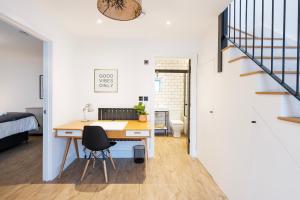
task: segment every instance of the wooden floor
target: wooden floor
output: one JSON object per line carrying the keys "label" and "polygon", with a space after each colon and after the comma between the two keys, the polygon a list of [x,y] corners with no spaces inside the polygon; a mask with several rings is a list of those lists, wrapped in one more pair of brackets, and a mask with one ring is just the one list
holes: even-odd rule
{"label": "wooden floor", "polygon": [[87,175],[83,183],[79,182],[84,163],[84,160],[77,160],[67,169],[60,180],[56,180],[50,183],[43,183],[41,179],[41,173],[42,165],[41,161],[42,155],[41,137],[33,137],[28,144],[24,144],[7,151],[0,153],[0,199],[19,199],[26,200],[41,199],[45,200],[52,199],[72,199],[113,200],[183,200],[223,200],[227,199],[206,171],[199,161],[191,159],[186,153],[186,146],[184,138],[160,137],[156,137],[155,146],[156,151],[155,158],[150,160],[147,171],[146,177],[144,165],[138,165],[133,163],[132,159],[116,159],[117,170],[115,172],[109,162],[107,165],[108,169],[109,184],[105,184],[103,173],[102,164],[98,161],[94,169],[90,167],[87,172]]}

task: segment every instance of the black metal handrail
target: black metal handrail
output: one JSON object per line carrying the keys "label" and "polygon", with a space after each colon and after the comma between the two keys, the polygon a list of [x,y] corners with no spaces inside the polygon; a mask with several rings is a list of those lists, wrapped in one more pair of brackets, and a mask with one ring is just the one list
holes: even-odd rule
{"label": "black metal handrail", "polygon": [[[300,5],[299,0],[297,6],[298,18],[294,21],[297,21],[297,38],[295,42],[297,46],[295,55],[296,63],[294,63],[289,67],[293,69],[294,73],[289,73],[289,75],[294,74],[296,83],[294,87],[287,80],[287,59],[289,59],[287,55],[287,12],[291,12],[287,8],[287,1],[285,0],[276,1],[272,0],[268,0],[271,6],[266,6],[266,0],[262,0],[258,5],[256,0],[233,0],[226,10],[228,21],[226,22],[227,34],[227,38],[233,45],[239,49],[249,58],[253,61],[291,94],[300,100],[299,89],[299,83],[300,63],[299,59],[300,55]],[[274,9],[276,3],[282,3],[283,12],[282,19],[282,33],[277,33],[281,35],[280,40],[282,40],[282,47],[281,57],[282,61],[280,66],[276,66],[274,61],[275,59],[274,53],[275,43],[275,39],[278,43],[278,37],[275,38],[275,29],[274,25],[277,19],[274,18],[275,13]],[[271,31],[271,35],[269,39],[271,44],[266,45],[266,13],[270,13],[265,9],[270,9],[271,13]],[[258,49],[256,45],[260,39],[260,56],[257,55],[256,49]],[[270,56],[266,57],[264,56],[267,48],[270,48]],[[275,67],[279,67],[281,76],[276,75]],[[260,38],[257,37],[258,28],[260,31]],[[248,29],[252,31],[252,34],[248,33]],[[266,62],[266,59],[270,59],[270,63]],[[248,43],[251,39],[252,46]],[[258,15],[262,15],[260,19],[258,19]],[[278,13],[275,14],[278,18]],[[275,48],[278,49],[278,44]],[[260,27],[257,27],[258,23]],[[252,48],[252,51],[248,50]],[[252,5],[253,7],[249,9]],[[258,10],[262,12],[257,12]],[[275,63],[279,65],[278,62]],[[276,56],[277,60],[278,56]],[[252,12],[252,19],[251,15]]]}

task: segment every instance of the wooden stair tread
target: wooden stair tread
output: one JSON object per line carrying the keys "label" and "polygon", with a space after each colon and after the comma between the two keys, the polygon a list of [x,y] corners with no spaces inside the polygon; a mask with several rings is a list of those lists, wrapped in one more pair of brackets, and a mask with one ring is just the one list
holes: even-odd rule
{"label": "wooden stair tread", "polygon": [[[238,57],[237,57],[233,59],[228,61],[228,63],[232,63],[243,59],[251,59],[247,56],[240,56]],[[254,58],[257,59],[261,59],[261,58],[265,59],[269,59],[273,58],[270,56],[266,56],[260,57],[262,56],[258,56]],[[297,60],[297,57],[285,57],[285,60]],[[277,60],[281,60],[284,58],[280,56],[274,56],[273,59]]]}
{"label": "wooden stair tread", "polygon": [[[236,48],[236,46],[234,45],[229,45],[223,49],[221,50],[224,51],[225,51],[231,48]],[[286,49],[297,49],[297,46],[285,46]],[[274,49],[281,49],[284,47],[282,46],[273,46]],[[264,49],[270,48],[271,50],[272,46],[263,46]],[[259,46],[254,46],[255,49],[256,48],[261,49],[261,46],[257,45]],[[251,48],[249,49],[253,48],[253,46],[252,45],[248,45],[247,48]],[[241,48],[246,48],[246,46],[244,45],[242,45]]]}
{"label": "wooden stair tread", "polygon": [[223,52],[229,49],[234,48],[236,47],[233,45],[229,45],[221,50],[223,51]]}
{"label": "wooden stair tread", "polygon": [[256,94],[261,95],[291,95],[287,92],[276,92],[266,91],[262,91],[260,92],[256,92]]}
{"label": "wooden stair tread", "polygon": [[300,123],[300,117],[278,117],[279,120],[288,121],[289,122]]}
{"label": "wooden stair tread", "polygon": [[245,56],[240,56],[235,58],[234,58],[228,61],[228,63],[232,63],[243,59],[251,59],[249,57]]}
{"label": "wooden stair tread", "polygon": [[[249,76],[259,74],[268,74],[264,71],[262,70],[259,70],[255,71],[249,72],[241,74],[239,75],[242,77]],[[297,71],[285,71],[285,74],[297,74]],[[273,71],[274,74],[283,74],[283,71]]]}

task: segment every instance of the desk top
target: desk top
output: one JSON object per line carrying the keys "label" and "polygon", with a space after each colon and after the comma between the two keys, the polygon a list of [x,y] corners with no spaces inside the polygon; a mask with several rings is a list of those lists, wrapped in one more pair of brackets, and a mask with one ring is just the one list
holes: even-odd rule
{"label": "desk top", "polygon": [[125,131],[128,130],[151,130],[151,127],[149,122],[141,122],[137,120],[113,120],[115,121],[109,120],[97,120],[85,122],[79,121],[74,121],[64,125],[57,127],[54,128],[54,130],[83,130],[84,126],[87,126],[92,124],[96,122],[128,122],[124,129]]}

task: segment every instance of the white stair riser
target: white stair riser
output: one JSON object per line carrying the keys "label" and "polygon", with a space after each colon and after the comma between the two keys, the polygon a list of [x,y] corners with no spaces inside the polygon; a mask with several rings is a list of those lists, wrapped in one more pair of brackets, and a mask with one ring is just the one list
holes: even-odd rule
{"label": "white stair riser", "polygon": [[[272,34],[271,30],[269,29],[265,29],[264,32],[264,37],[271,38]],[[256,29],[255,33],[256,37],[261,37],[261,27],[256,27]],[[251,37],[253,34],[253,29],[249,27],[248,28],[247,33],[248,31],[248,37]],[[282,34],[281,34],[274,32],[274,38],[282,38]],[[240,31],[236,30],[235,33],[236,35],[234,36],[239,37],[240,33]],[[230,32],[232,38],[234,35],[234,31],[232,28]],[[246,34],[242,32],[241,31],[241,35],[243,38]],[[245,28],[242,28],[242,30],[245,30]]]}
{"label": "white stair riser", "polygon": [[[281,40],[274,40],[273,43],[274,46],[283,46],[283,41]],[[272,43],[271,40],[264,40],[263,42],[263,46],[271,46]],[[288,46],[296,46],[296,43],[291,41],[286,41],[285,45]],[[254,41],[256,46],[261,46],[261,40],[259,39],[255,39],[255,41]],[[248,39],[247,41],[247,45],[250,46],[254,45],[253,44],[253,39]],[[241,46],[242,46],[246,45],[246,41],[247,40],[243,39],[241,41]],[[236,38],[235,42],[238,46],[240,44],[239,42],[239,38]],[[231,39],[232,41],[234,40],[232,39]]]}
{"label": "white stair riser", "polygon": [[[297,66],[297,60],[285,60],[285,68],[288,69],[292,70],[296,70]],[[281,59],[277,59],[273,61],[273,66],[276,68],[282,68],[283,64],[283,60]],[[271,68],[271,59],[264,59],[263,61],[263,65],[269,68]]]}
{"label": "white stair riser", "polygon": [[280,109],[281,108],[280,112],[280,116],[295,117],[300,117],[300,104],[299,100],[298,100],[294,97],[293,96],[289,96],[285,95],[286,96],[282,96],[281,103]]}
{"label": "white stair riser", "polygon": [[236,48],[232,48],[227,51],[229,60],[236,58],[240,56],[244,56],[245,54],[240,51],[240,50]]}
{"label": "white stair riser", "polygon": [[[285,53],[285,57],[297,57],[297,50],[295,49],[286,49]],[[230,58],[233,59],[239,56],[243,56],[244,54],[239,49],[237,53],[237,51],[233,51],[233,49],[227,51],[230,51]],[[282,49],[274,49],[273,56],[276,57],[282,57],[283,53]],[[266,57],[271,57],[271,49],[269,48],[264,48],[263,52],[263,56]],[[255,48],[254,56],[259,57],[261,56],[261,49],[257,48]],[[253,55],[253,50],[252,48],[248,48],[247,51],[250,55]],[[244,48],[243,50],[245,50]]]}
{"label": "white stair riser", "polygon": [[[297,55],[297,49],[286,49],[285,52],[285,56],[296,57]],[[279,49],[274,49],[273,54],[273,56],[278,56],[282,57],[283,53],[283,49],[281,48]],[[271,49],[269,48],[264,48],[263,51],[263,56],[271,56]],[[254,52],[255,54],[253,55],[258,56],[261,56],[261,49],[257,48],[255,48],[255,52]],[[253,50],[252,48],[248,48],[247,52],[248,51],[252,56],[253,54]]]}
{"label": "white stair riser", "polygon": [[[229,58],[233,59],[239,56],[241,56],[245,55],[242,51],[237,48],[229,48],[231,49],[227,50],[229,53]],[[291,49],[293,48],[288,49],[288,47],[285,51],[285,57],[297,57],[297,49]],[[281,48],[277,48],[272,52],[274,53],[273,56],[282,57],[283,53],[283,49]],[[271,49],[269,48],[264,48],[263,51],[263,56],[271,56]],[[261,49],[259,48],[255,48],[255,52],[254,52],[256,57],[260,57],[261,55]],[[248,46],[247,51],[250,55],[253,55],[253,48],[249,48]],[[244,47],[243,50],[245,51]],[[295,60],[296,62],[296,59]]]}
{"label": "white stair riser", "polygon": [[[257,90],[260,91],[276,91],[274,92],[281,91],[285,91],[283,92],[287,91],[278,83],[271,77],[267,74],[258,74],[260,75],[256,75],[258,84],[257,85]],[[287,83],[291,88],[295,90],[296,88],[296,75],[294,74],[286,74],[285,77],[285,83]],[[282,74],[276,74],[277,77],[282,78]],[[300,85],[300,81],[298,81],[299,83]]]}
{"label": "white stair riser", "polygon": [[[297,67],[295,66],[297,65],[296,60],[286,60],[285,65],[285,70],[288,71],[296,71]],[[252,67],[256,66],[256,62],[255,64],[251,59],[240,59],[242,60],[234,61],[240,63],[240,65],[244,66],[248,66]],[[274,70],[278,71],[282,70],[282,60],[274,60],[273,69]],[[271,69],[271,60],[265,60],[264,59],[263,64],[266,68]]]}

